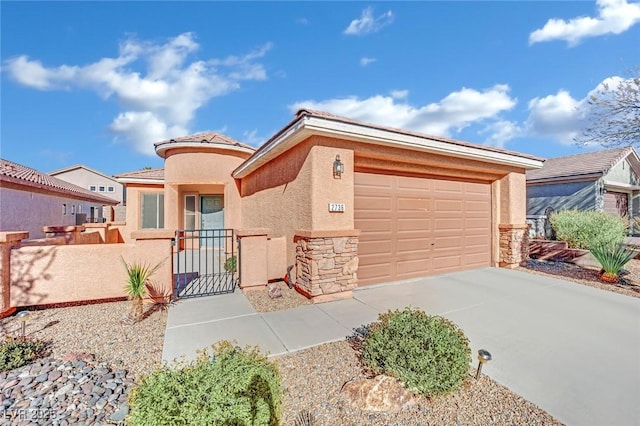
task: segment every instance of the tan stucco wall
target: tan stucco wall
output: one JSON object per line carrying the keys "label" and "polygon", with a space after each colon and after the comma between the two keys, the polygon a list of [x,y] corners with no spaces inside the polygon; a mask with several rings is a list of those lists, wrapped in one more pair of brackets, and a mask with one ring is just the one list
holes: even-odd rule
{"label": "tan stucco wall", "polygon": [[[97,217],[102,217],[102,205],[68,197],[60,196],[50,193],[42,192],[29,188],[3,182],[0,188],[0,231],[28,231],[30,238],[41,238],[45,237],[42,227],[56,225],[76,225],[76,215],[72,214],[74,207],[76,212],[80,211],[89,217],[90,208],[95,207]],[[63,215],[63,204],[67,204],[67,214]]]}
{"label": "tan stucco wall", "polygon": [[[141,193],[163,193],[165,187],[161,184],[138,184],[130,183],[126,185],[127,196],[126,220],[125,225],[119,227],[122,238],[125,242],[131,242],[132,241],[131,233],[141,229],[141,218],[140,214],[141,202]],[[166,227],[167,216],[166,207],[166,197],[165,199],[165,229]]]}
{"label": "tan stucco wall", "polygon": [[24,306],[94,300],[119,297],[125,297],[124,288],[127,278],[126,271],[120,256],[130,263],[140,261],[153,266],[162,261],[162,267],[153,275],[155,295],[171,293],[171,247],[169,239],[139,240],[129,244],[62,245],[22,247],[11,251],[11,305],[17,307]]}
{"label": "tan stucco wall", "polygon": [[[233,150],[215,149],[209,149],[198,151],[191,148],[169,149],[165,155],[165,228],[174,230],[184,228],[184,195],[190,194],[205,195],[224,195],[224,227],[234,229],[241,227],[241,202],[239,192],[234,180],[231,176],[232,171],[240,165],[250,154]],[[198,216],[195,224],[199,223]]]}

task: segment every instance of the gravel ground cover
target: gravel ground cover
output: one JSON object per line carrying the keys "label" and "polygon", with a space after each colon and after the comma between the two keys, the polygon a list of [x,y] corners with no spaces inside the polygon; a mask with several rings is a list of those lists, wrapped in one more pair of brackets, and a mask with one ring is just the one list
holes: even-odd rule
{"label": "gravel ground cover", "polygon": [[260,287],[244,291],[244,293],[257,312],[269,312],[288,309],[307,304],[311,304],[311,301],[293,289],[291,289],[283,282],[277,282],[273,284],[279,287],[282,293],[282,297],[274,298],[273,299],[268,296],[268,290],[267,286]]}
{"label": "gravel ground cover", "polygon": [[616,284],[604,283],[599,280],[599,269],[582,267],[570,263],[550,261],[540,261],[531,259],[523,266],[518,269],[528,272],[544,275],[557,277],[580,284],[633,297],[640,297],[640,259],[632,259],[625,267],[621,282]]}
{"label": "gravel ground cover", "polygon": [[[109,363],[116,369],[124,368],[136,377],[149,372],[161,364],[162,350],[167,317],[167,310],[161,305],[145,305],[145,312],[143,320],[136,324],[126,324],[121,320],[129,311],[130,303],[125,301],[45,309],[31,310],[29,319],[26,325],[26,336],[51,341],[51,358],[63,359],[70,354],[86,353],[95,355],[97,360]],[[0,320],[0,332],[19,334],[20,323],[14,316]]]}
{"label": "gravel ground cover", "polygon": [[356,352],[346,340],[319,346],[277,358],[285,389],[283,420],[282,424],[289,425],[295,424],[296,417],[303,411],[311,413],[317,426],[370,425],[560,425],[560,422],[534,404],[522,398],[483,374],[478,381],[470,377],[461,389],[450,395],[430,400],[422,396],[412,409],[395,413],[369,412],[353,408],[341,397],[340,390],[344,383],[350,380],[367,377],[360,366]]}

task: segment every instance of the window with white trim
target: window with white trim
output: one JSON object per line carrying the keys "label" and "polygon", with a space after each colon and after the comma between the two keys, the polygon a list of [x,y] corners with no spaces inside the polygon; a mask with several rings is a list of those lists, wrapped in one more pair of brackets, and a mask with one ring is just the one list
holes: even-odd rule
{"label": "window with white trim", "polygon": [[63,212],[63,215],[67,215],[67,204],[63,203],[62,205],[63,209],[62,208]]}
{"label": "window with white trim", "polygon": [[164,193],[141,193],[141,207],[140,211],[141,217],[141,229],[162,229],[164,226]]}
{"label": "window with white trim", "polygon": [[99,192],[105,192],[105,186],[99,186]]}
{"label": "window with white trim", "polygon": [[89,188],[90,191],[95,192],[96,192],[96,185],[90,185]]}
{"label": "window with white trim", "polygon": [[112,186],[108,186],[107,190],[109,191],[107,192],[114,192],[114,187]]}
{"label": "window with white trim", "polygon": [[184,215],[184,229],[196,229],[196,195],[185,195]]}
{"label": "window with white trim", "polygon": [[70,207],[72,207],[71,210],[71,214],[74,215],[76,214],[76,205],[74,204]]}

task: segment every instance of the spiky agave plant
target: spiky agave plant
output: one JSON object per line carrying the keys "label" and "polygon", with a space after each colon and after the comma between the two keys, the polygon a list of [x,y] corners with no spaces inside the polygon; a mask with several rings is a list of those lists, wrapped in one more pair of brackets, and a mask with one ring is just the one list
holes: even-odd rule
{"label": "spiky agave plant", "polygon": [[623,244],[613,244],[615,245],[605,244],[598,245],[591,248],[591,253],[602,266],[600,277],[603,282],[616,283],[619,281],[619,273],[628,262],[636,256],[637,252],[628,248]]}
{"label": "spiky agave plant", "polygon": [[125,286],[125,291],[131,303],[131,309],[129,315],[129,319],[136,322],[141,320],[143,312],[143,299],[146,295],[148,291],[147,286],[151,277],[161,266],[162,262],[152,267],[145,263],[140,261],[128,263],[122,258],[124,264],[128,275],[127,282]]}

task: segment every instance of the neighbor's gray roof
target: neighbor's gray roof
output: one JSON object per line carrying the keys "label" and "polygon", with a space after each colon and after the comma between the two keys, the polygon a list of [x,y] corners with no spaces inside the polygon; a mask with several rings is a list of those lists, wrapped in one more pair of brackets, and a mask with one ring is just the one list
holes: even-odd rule
{"label": "neighbor's gray roof", "polygon": [[621,160],[631,154],[636,154],[633,147],[618,148],[578,154],[560,157],[550,158],[545,161],[541,169],[531,170],[527,170],[526,175],[527,181],[537,181],[550,179],[573,178],[587,177],[592,176],[594,179],[605,174]]}
{"label": "neighbor's gray roof", "polygon": [[0,180],[7,182],[50,191],[85,200],[103,204],[112,205],[120,203],[112,198],[97,194],[81,187],[25,166],[4,159],[0,159]]}
{"label": "neighbor's gray roof", "polygon": [[152,169],[145,169],[122,173],[113,176],[117,179],[136,179],[159,180],[164,180],[164,168],[154,168]]}

